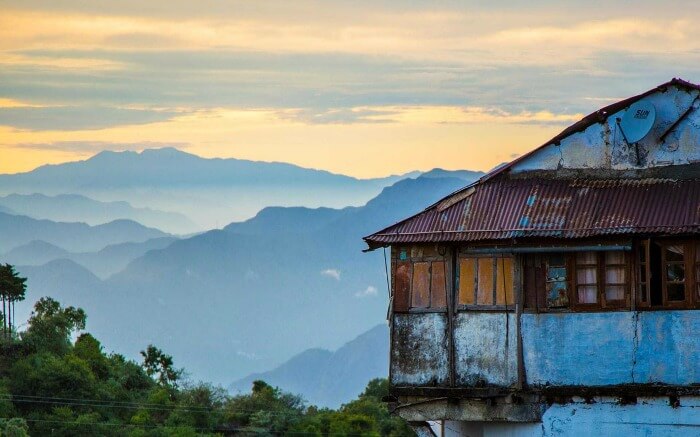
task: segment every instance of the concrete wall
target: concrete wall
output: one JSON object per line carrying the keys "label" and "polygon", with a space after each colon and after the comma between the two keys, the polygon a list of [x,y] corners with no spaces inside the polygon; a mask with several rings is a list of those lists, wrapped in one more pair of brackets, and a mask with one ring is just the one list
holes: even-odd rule
{"label": "concrete wall", "polygon": [[393,314],[393,324],[390,373],[392,384],[399,386],[446,386],[449,381],[449,372],[447,328],[446,313],[414,313],[412,314]]}
{"label": "concrete wall", "polygon": [[[526,383],[535,386],[600,386],[637,383],[659,383],[673,385],[700,384],[700,310],[674,311],[524,314],[521,320]],[[515,314],[509,314],[507,326],[505,314],[496,312],[460,312],[455,318],[456,386],[469,387],[489,385],[512,386],[517,382],[517,336]],[[447,386],[449,381],[449,355],[446,314],[441,313],[394,314],[391,372],[392,384],[402,386]]]}
{"label": "concrete wall", "polygon": [[563,139],[559,145],[553,144],[549,145],[512,167],[512,173],[535,170],[578,169],[606,169],[621,170],[687,164],[700,159],[700,117],[700,109],[694,109],[660,144],[660,136],[694,103],[697,108],[700,103],[695,100],[699,92],[694,90],[690,92],[671,86],[665,93],[657,92],[641,100],[653,103],[656,109],[656,122],[648,135],[639,142],[642,165],[636,166],[636,152],[634,148],[626,144],[616,124],[616,118],[624,116],[624,110],[609,116],[605,123],[591,125],[585,130]]}
{"label": "concrete wall", "polygon": [[588,404],[577,402],[564,405],[552,405],[545,412],[541,423],[505,423],[445,421],[444,436],[483,437],[499,436],[520,437],[548,437],[571,436],[583,437],[616,436],[647,436],[651,437],[700,436],[700,397],[681,397],[681,405],[673,409],[666,398],[640,398],[636,405],[619,405],[613,398],[597,398],[596,403]]}
{"label": "concrete wall", "polygon": [[506,325],[506,314],[490,312],[461,312],[455,318],[456,384],[463,386],[496,385],[505,386],[517,384],[517,335],[515,314],[509,313]]}
{"label": "concrete wall", "polygon": [[700,335],[700,311],[685,311],[621,312],[549,314],[522,314],[523,350],[527,383],[534,385],[609,385],[631,383],[661,383],[675,385],[686,385],[700,382]]}

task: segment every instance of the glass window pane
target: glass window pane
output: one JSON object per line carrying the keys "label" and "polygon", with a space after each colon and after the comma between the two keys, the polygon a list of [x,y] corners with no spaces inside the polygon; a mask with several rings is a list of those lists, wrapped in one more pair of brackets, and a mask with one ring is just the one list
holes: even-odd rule
{"label": "glass window pane", "polygon": [[685,301],[685,284],[667,284],[668,298],[669,301]]}
{"label": "glass window pane", "polygon": [[639,286],[640,300],[642,302],[647,302],[647,286],[646,284],[642,284]]}
{"label": "glass window pane", "polygon": [[567,290],[567,282],[563,281],[559,281],[555,282],[546,282],[547,298],[547,303],[548,307],[553,308],[559,308],[568,306],[569,300]]}
{"label": "glass window pane", "polygon": [[667,264],[667,281],[684,281],[685,277],[685,266],[682,264]]}
{"label": "glass window pane", "polygon": [[565,258],[563,254],[559,253],[555,254],[551,254],[547,256],[547,264],[550,266],[565,266]]}
{"label": "glass window pane", "polygon": [[577,263],[580,264],[596,264],[597,260],[596,253],[592,251],[587,251],[589,252],[581,252],[577,253],[576,258]]}
{"label": "glass window pane", "polygon": [[597,284],[597,269],[593,267],[589,268],[577,268],[577,284]]}
{"label": "glass window pane", "polygon": [[597,286],[578,286],[578,302],[582,304],[591,304],[597,302]]}
{"label": "glass window pane", "polygon": [[626,271],[624,267],[606,267],[606,284],[622,284],[626,283]]}
{"label": "glass window pane", "polygon": [[625,256],[624,252],[620,251],[608,251],[606,252],[605,253],[605,263],[608,264],[624,264],[625,262]]}
{"label": "glass window pane", "polygon": [[646,245],[643,245],[639,247],[638,252],[638,258],[641,263],[647,262],[646,261]]}
{"label": "glass window pane", "polygon": [[640,265],[640,282],[646,283],[644,282],[648,281],[646,279],[646,268],[643,264],[641,267]]}
{"label": "glass window pane", "polygon": [[684,245],[673,245],[666,247],[666,261],[684,261]]}
{"label": "glass window pane", "polygon": [[547,272],[547,281],[561,281],[566,280],[566,267],[555,267],[549,266]]}
{"label": "glass window pane", "polygon": [[624,294],[624,286],[606,286],[605,291],[605,296],[607,301],[615,301],[624,300],[625,295]]}

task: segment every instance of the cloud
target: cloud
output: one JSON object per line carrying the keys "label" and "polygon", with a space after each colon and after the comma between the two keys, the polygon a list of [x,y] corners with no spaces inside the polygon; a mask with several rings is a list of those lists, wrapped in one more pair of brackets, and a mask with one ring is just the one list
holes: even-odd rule
{"label": "cloud", "polygon": [[340,270],[336,269],[325,269],[320,272],[321,276],[326,276],[334,279],[339,282],[341,278],[341,274]]}
{"label": "cloud", "polygon": [[[112,151],[141,151],[145,149],[161,148],[166,147],[185,148],[189,144],[184,142],[151,142],[147,141],[136,143],[127,143],[96,141],[59,141],[48,143],[20,143],[13,146],[16,148],[30,150],[57,151],[62,151],[82,153],[93,153],[107,150]],[[245,277],[248,279],[248,272]]]}
{"label": "cloud", "polygon": [[256,361],[262,359],[262,357],[257,354],[253,352],[249,352],[242,350],[237,350],[236,353],[237,356],[244,358],[248,360]]}
{"label": "cloud", "polygon": [[377,295],[378,291],[376,287],[369,285],[366,289],[359,291],[354,294],[355,297],[360,298],[368,297]]}
{"label": "cloud", "polygon": [[0,125],[8,126],[19,129],[38,131],[43,130],[69,131],[74,130],[93,130],[122,125],[129,125],[146,124],[161,121],[165,121],[183,114],[178,111],[133,109],[104,106],[89,106],[20,106],[0,107]]}

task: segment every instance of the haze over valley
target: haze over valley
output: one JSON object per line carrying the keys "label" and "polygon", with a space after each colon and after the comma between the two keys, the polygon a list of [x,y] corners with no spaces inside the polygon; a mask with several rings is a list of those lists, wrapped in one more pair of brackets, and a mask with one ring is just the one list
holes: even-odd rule
{"label": "haze over valley", "polygon": [[[257,371],[281,387],[301,394],[320,405],[336,406],[358,394],[370,378],[386,375],[388,361],[385,325],[387,288],[382,251],[363,254],[362,236],[411,214],[479,177],[480,172],[436,170],[369,180],[362,180],[288,165],[229,160],[207,160],[171,149],[122,153],[104,152],[86,161],[44,167],[25,174],[0,175],[4,197],[0,197],[0,261],[11,263],[28,279],[28,303],[48,294],[65,304],[83,307],[89,315],[88,329],[116,351],[135,358],[146,343],[156,344],[173,355],[192,377],[243,390]],[[18,320],[29,317],[29,305],[17,308]],[[214,224],[222,224],[208,231],[193,223]]]}

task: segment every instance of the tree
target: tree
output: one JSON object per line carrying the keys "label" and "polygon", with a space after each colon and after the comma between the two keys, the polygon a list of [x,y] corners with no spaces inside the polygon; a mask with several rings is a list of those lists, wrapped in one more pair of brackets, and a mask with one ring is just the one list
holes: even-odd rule
{"label": "tree", "polygon": [[146,350],[140,352],[144,359],[142,366],[148,375],[155,378],[158,383],[166,387],[175,387],[182,374],[182,370],[178,370],[174,368],[172,356],[166,354],[161,350],[153,345],[149,345]]}
{"label": "tree", "polygon": [[71,347],[70,337],[71,333],[84,329],[86,322],[86,315],[83,309],[70,306],[65,308],[61,307],[60,303],[49,297],[42,297],[35,305],[28,323],[29,327],[22,335],[23,340],[36,351],[46,351],[61,355],[67,352]]}
{"label": "tree", "polygon": [[3,326],[3,332],[6,337],[10,335],[12,331],[14,322],[14,310],[15,302],[24,300],[26,291],[26,278],[20,277],[12,265],[8,264],[0,265],[0,296],[2,300]]}

